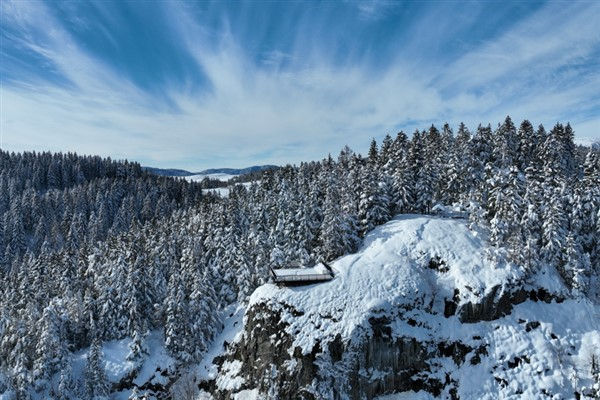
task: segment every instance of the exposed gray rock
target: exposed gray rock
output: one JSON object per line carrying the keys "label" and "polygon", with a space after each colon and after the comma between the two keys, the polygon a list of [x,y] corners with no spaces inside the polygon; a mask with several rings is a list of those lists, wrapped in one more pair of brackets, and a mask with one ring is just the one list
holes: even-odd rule
{"label": "exposed gray rock", "polygon": [[[319,399],[371,399],[377,396],[399,392],[424,390],[436,396],[457,398],[457,384],[447,372],[444,377],[435,373],[441,364],[451,360],[458,367],[465,363],[477,366],[488,353],[488,346],[478,335],[467,341],[446,341],[435,337],[425,340],[402,334],[393,326],[401,320],[411,327],[420,327],[423,323],[412,318],[410,307],[382,310],[376,309],[345,339],[340,335],[320,337],[308,351],[294,345],[295,337],[285,319],[301,317],[305,313],[289,305],[269,301],[255,304],[247,311],[243,338],[232,346],[220,362],[236,360],[242,362],[238,375],[245,382],[233,391],[218,387],[214,382],[202,384],[211,392],[217,394],[217,398],[230,399],[234,393],[246,389],[258,389],[264,398]],[[561,301],[544,290],[526,290],[522,288],[511,291],[495,286],[480,302],[459,304],[460,293],[456,290],[452,299],[446,299],[444,318],[457,318],[462,324],[496,320],[511,313],[513,306],[528,301]],[[527,332],[539,327],[539,322],[526,322]],[[519,365],[526,357],[509,362],[509,366]],[[322,321],[332,319],[326,315],[318,315]]]}
{"label": "exposed gray rock", "polygon": [[[562,302],[564,299],[559,296],[550,293],[542,288],[536,290],[534,289],[527,290],[523,288],[502,291],[501,286],[496,286],[479,302],[474,304],[470,302],[462,305],[458,308],[458,314],[462,323],[474,323],[482,321],[490,321],[498,319],[511,313],[514,305],[520,304],[528,300],[537,301],[542,301],[548,303],[553,301]],[[446,301],[446,311],[449,307],[452,302]]]}
{"label": "exposed gray rock", "polygon": [[[339,334],[333,338],[323,338],[324,342],[317,342],[310,353],[304,355],[299,347],[293,347],[293,338],[286,330],[287,324],[281,321],[281,309],[261,303],[248,310],[244,338],[231,349],[226,359],[242,361],[242,366],[238,376],[244,378],[244,385],[237,390],[257,388],[267,397],[269,393],[280,398],[309,399],[333,398],[370,399],[379,395],[412,390],[424,390],[438,396],[446,386],[453,386],[453,381],[447,377],[442,380],[429,374],[436,359],[449,358],[459,365],[485,351],[480,349],[474,349],[459,342],[452,343],[429,341],[422,342],[412,337],[395,337],[390,326],[393,321],[388,315],[372,316],[365,325],[359,326],[349,341],[344,342]],[[229,399],[234,393],[213,387],[218,398]],[[299,313],[287,305],[285,312]],[[473,353],[471,357],[467,358],[468,353]]]}

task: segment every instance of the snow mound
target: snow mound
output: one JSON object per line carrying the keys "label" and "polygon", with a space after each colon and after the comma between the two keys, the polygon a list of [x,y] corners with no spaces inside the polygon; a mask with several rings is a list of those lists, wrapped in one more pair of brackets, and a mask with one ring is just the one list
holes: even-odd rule
{"label": "snow mound", "polygon": [[[318,337],[333,337],[339,333],[342,338],[348,338],[359,324],[374,313],[400,308],[411,309],[424,306],[429,302],[433,309],[443,313],[444,299],[453,297],[455,288],[459,290],[461,303],[478,301],[496,286],[502,287],[522,277],[512,265],[492,262],[486,254],[486,247],[480,236],[468,229],[465,221],[413,215],[403,215],[374,230],[366,237],[362,248],[358,253],[341,258],[332,265],[337,272],[335,279],[327,283],[291,288],[267,284],[257,289],[251,297],[249,306],[266,302],[272,305],[288,305],[305,314],[301,319],[288,314],[283,314],[296,339],[295,344],[305,353],[310,351]],[[311,316],[330,316],[327,320],[319,318],[318,330],[310,320]]]}
{"label": "snow mound", "polygon": [[[593,398],[600,390],[599,375],[594,371],[600,349],[599,308],[584,298],[563,298],[563,286],[553,268],[546,268],[527,278],[523,269],[504,260],[502,251],[489,246],[483,235],[468,228],[466,221],[404,214],[368,234],[360,251],[331,263],[336,275],[332,281],[305,286],[285,287],[267,283],[252,293],[244,321],[244,332],[233,322],[226,331],[237,347],[222,370],[205,375],[216,378],[217,388],[239,394],[238,398],[265,397],[256,389],[267,373],[281,387],[296,382],[315,366],[325,386],[316,381],[301,384],[327,398],[331,385],[341,381],[339,389],[358,390],[357,385],[379,388],[377,393],[391,393],[392,387],[382,385],[389,381],[406,391],[377,397],[381,399],[475,398],[480,399],[528,398]],[[510,303],[504,311],[485,318],[463,319],[456,309],[472,309],[502,302]],[[353,387],[344,388],[353,367],[360,376]],[[240,351],[250,352],[242,359],[253,362],[247,366],[236,361]],[[437,386],[409,385],[420,380],[424,382],[440,382]],[[260,366],[262,354],[276,354]],[[417,374],[410,368],[421,361]],[[383,362],[389,352],[391,357],[388,365]],[[534,293],[546,293],[544,301]],[[449,303],[457,308],[447,313]],[[252,358],[259,349],[261,357]]]}

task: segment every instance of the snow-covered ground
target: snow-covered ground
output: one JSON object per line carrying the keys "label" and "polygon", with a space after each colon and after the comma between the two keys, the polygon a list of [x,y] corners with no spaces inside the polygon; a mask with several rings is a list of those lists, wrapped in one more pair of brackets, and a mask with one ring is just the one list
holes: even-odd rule
{"label": "snow-covered ground", "polygon": [[223,188],[222,188],[203,189],[203,193],[207,194],[208,193],[220,196],[221,197],[225,197],[229,196],[230,191],[230,187],[225,187]]}
{"label": "snow-covered ground", "polygon": [[[164,337],[162,332],[156,331],[150,333],[146,339],[146,345],[150,352],[145,358],[133,383],[140,386],[148,382],[166,384],[168,379],[158,371],[166,371],[172,368],[174,364],[174,360],[168,355],[164,345]],[[132,341],[129,337],[121,340],[108,342],[104,343],[102,347],[105,371],[108,379],[111,383],[117,383],[135,369],[135,364],[127,360],[127,356],[130,352],[129,345]],[[83,381],[83,373],[87,359],[88,349],[76,353],[76,357],[73,370],[75,377],[79,377],[80,381]],[[111,399],[118,400],[127,400],[131,394],[131,390],[126,390],[112,394]]]}
{"label": "snow-covered ground", "polygon": [[[399,316],[391,324],[393,337],[413,337],[422,342],[460,342],[471,348],[486,348],[479,362],[465,362],[458,367],[448,359],[437,359],[440,380],[446,375],[456,382],[460,398],[494,399],[503,398],[522,398],[535,399],[547,392],[547,398],[565,399],[594,385],[589,370],[592,354],[600,355],[600,336],[597,307],[582,298],[550,303],[527,301],[514,307],[510,315],[491,321],[463,324],[458,316],[444,317],[444,301],[453,297],[455,288],[459,290],[459,304],[477,303],[495,287],[505,290],[524,279],[524,269],[507,263],[488,246],[484,237],[468,228],[466,221],[405,214],[368,234],[360,251],[337,260],[332,266],[338,273],[333,281],[301,287],[281,287],[271,284],[260,286],[251,297],[249,307],[263,303],[281,312],[282,319],[287,323],[286,332],[294,338],[289,354],[298,346],[304,354],[310,353],[318,342],[327,342],[340,335],[343,340],[349,340],[360,325],[365,325],[369,317],[382,314]],[[562,286],[551,269],[542,272],[527,284],[533,287],[546,287],[552,292],[560,291]],[[240,379],[236,375],[239,366],[232,365],[218,376],[217,383],[224,388]],[[385,399],[432,398],[425,391],[381,397]],[[241,339],[240,328],[238,324],[227,336]],[[252,399],[255,392],[239,393]],[[438,265],[430,265],[433,259]]]}
{"label": "snow-covered ground", "polygon": [[[328,283],[292,288],[280,287],[273,284],[264,285],[256,290],[251,297],[250,305],[265,302],[276,304],[288,304],[310,315],[332,315],[332,320],[316,329],[310,319],[292,317],[288,320],[290,332],[297,332],[295,345],[300,346],[305,353],[310,352],[319,336],[332,337],[341,332],[343,338],[348,338],[359,324],[375,310],[383,310],[405,306],[414,308],[426,299],[434,302],[433,306],[443,315],[444,299],[451,299],[455,288],[459,289],[462,302],[477,301],[494,287],[504,285],[521,277],[521,271],[508,264],[494,264],[486,255],[486,248],[480,236],[468,229],[464,221],[413,215],[399,217],[376,229],[366,237],[363,247],[358,253],[344,257],[332,264],[337,272],[336,279]],[[437,272],[427,267],[433,257],[445,261],[446,272]]]}
{"label": "snow-covered ground", "polygon": [[212,362],[214,358],[220,355],[224,352],[227,343],[231,343],[238,340],[243,328],[243,319],[245,308],[235,303],[223,311],[224,330],[213,340],[211,347],[205,356],[202,362],[198,365],[197,371],[199,380],[204,380],[215,379],[217,372],[216,367]]}
{"label": "snow-covered ground", "polygon": [[[220,188],[204,189],[203,190],[204,193],[210,193],[218,195],[221,197],[228,197],[231,189],[231,185],[227,187]],[[245,182],[243,183],[239,183],[236,185],[242,185],[246,187],[250,187],[254,182]],[[259,182],[261,181],[257,181],[257,183]]]}
{"label": "snow-covered ground", "polygon": [[[238,175],[234,175],[225,173],[216,173],[214,174],[199,174],[187,176],[184,179],[191,182],[200,182],[207,178],[224,182],[227,182]],[[219,195],[221,197],[228,197],[230,189],[229,187],[224,187],[222,188],[204,189],[203,192],[208,193]]]}

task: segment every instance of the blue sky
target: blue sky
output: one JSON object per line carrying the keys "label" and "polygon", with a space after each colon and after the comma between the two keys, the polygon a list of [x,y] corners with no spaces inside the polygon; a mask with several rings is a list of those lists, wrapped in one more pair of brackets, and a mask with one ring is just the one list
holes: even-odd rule
{"label": "blue sky", "polygon": [[149,166],[181,168],[196,171],[211,167],[242,167],[259,164],[283,164],[322,159],[329,153],[335,156],[345,144],[364,154],[372,138],[379,140],[402,129],[407,133],[448,122],[455,128],[461,120],[473,131],[479,123],[495,125],[509,115],[518,123],[527,117],[534,125],[552,126],[558,121],[571,123],[578,137],[600,137],[600,1],[234,1],[54,1],[4,0],[0,3],[2,52],[1,145],[5,151],[67,151],[135,160]]}

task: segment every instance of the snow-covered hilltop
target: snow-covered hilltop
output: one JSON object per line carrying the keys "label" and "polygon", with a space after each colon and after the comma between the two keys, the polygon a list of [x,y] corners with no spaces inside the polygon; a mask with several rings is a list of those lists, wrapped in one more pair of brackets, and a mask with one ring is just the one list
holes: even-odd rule
{"label": "snow-covered hilltop", "polygon": [[425,398],[568,398],[592,396],[592,355],[600,345],[596,308],[584,300],[565,300],[565,292],[555,271],[547,268],[524,283],[524,270],[508,263],[478,234],[467,227],[466,221],[405,214],[367,234],[360,252],[340,258],[333,266],[337,278],[327,283],[297,287],[280,287],[267,283],[253,293],[247,309],[243,329],[225,357],[219,360],[220,368],[214,380],[204,386],[220,398],[242,396],[260,398],[371,398],[392,393],[419,394]]}

